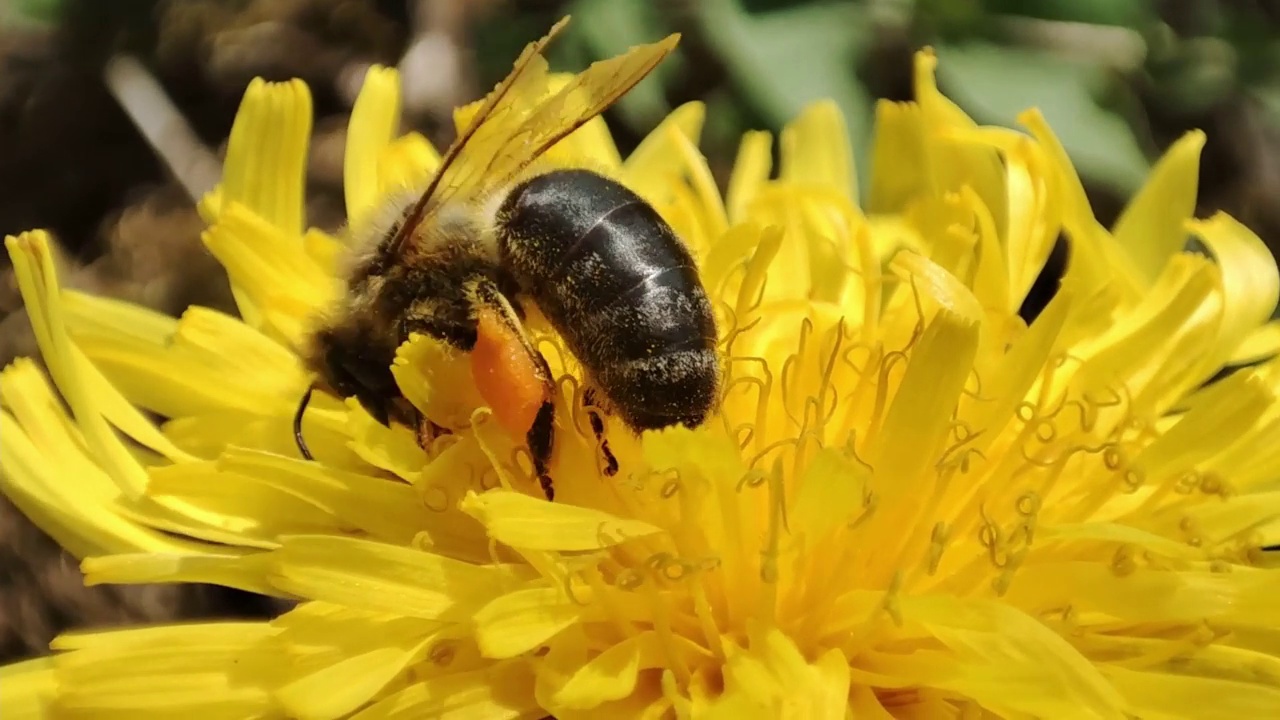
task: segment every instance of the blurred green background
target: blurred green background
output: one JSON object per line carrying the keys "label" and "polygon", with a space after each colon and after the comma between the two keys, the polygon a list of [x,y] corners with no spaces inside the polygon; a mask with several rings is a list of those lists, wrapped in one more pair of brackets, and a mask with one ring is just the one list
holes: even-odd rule
{"label": "blurred green background", "polygon": [[[927,44],[937,49],[942,90],[980,122],[1009,125],[1026,106],[1040,106],[1080,170],[1099,218],[1109,224],[1165,147],[1190,129],[1205,129],[1199,214],[1225,209],[1254,229],[1274,251],[1280,249],[1280,0],[916,0],[34,0],[0,0],[0,234],[40,227],[52,229],[62,245],[62,282],[178,313],[192,303],[233,310],[222,272],[203,249],[192,195],[199,182],[173,169],[215,164],[248,80],[302,77],[312,88],[317,119],[308,175],[310,222],[329,229],[341,225],[341,157],[347,112],[369,63],[400,65],[405,78],[405,122],[444,144],[451,139],[450,109],[477,97],[506,74],[519,50],[567,12],[575,21],[553,48],[552,65],[567,71],[677,30],[685,36],[675,56],[607,114],[624,152],[679,103],[700,99],[709,107],[701,144],[722,182],[746,129],[776,130],[814,99],[833,98],[844,112],[864,181],[875,101],[911,99],[912,53]],[[279,609],[259,599],[216,588],[82,588],[75,564],[6,503],[0,505],[0,660],[41,652],[51,635],[67,627],[194,617],[269,614]],[[104,78],[111,60],[132,56],[189,137],[180,145],[157,151]],[[0,263],[0,362],[35,351],[11,274]]]}
{"label": "blurred green background", "polygon": [[[1203,128],[1210,135],[1204,163],[1204,210],[1226,208],[1280,247],[1280,141],[1280,0],[1048,0],[1032,3],[1009,0],[506,0],[215,0],[86,2],[73,0],[17,0],[15,16],[32,25],[81,28],[81,58],[126,50],[137,54],[155,70],[210,143],[226,130],[238,87],[253,70],[269,76],[298,73],[318,87],[320,111],[341,112],[343,104],[325,96],[345,66],[368,62],[401,63],[416,42],[430,36],[448,37],[452,53],[445,71],[429,78],[437,105],[471,98],[504,76],[519,49],[568,12],[576,19],[553,49],[552,63],[567,70],[677,30],[685,35],[677,55],[609,113],[625,144],[640,136],[676,104],[695,98],[709,105],[703,145],[719,170],[731,160],[738,137],[749,128],[777,128],[813,99],[834,98],[846,115],[854,151],[864,160],[877,98],[909,99],[912,51],[927,44],[937,48],[942,89],[980,122],[1011,124],[1018,111],[1034,104],[1042,109],[1084,175],[1104,220],[1134,190],[1163,148],[1188,129]],[[442,120],[441,107],[416,107],[409,120],[429,129]],[[423,68],[415,77],[431,76],[443,54],[417,54]],[[253,46],[255,34],[264,45],[275,39],[276,51]],[[284,59],[282,47],[311,50]]]}

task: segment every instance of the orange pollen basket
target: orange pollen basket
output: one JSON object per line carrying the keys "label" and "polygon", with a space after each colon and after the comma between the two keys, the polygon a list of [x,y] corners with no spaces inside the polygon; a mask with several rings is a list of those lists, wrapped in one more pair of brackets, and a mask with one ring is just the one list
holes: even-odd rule
{"label": "orange pollen basket", "polygon": [[545,385],[540,376],[540,371],[515,330],[507,325],[495,311],[480,308],[477,320],[477,341],[470,355],[471,368],[480,395],[491,408],[499,424],[515,438],[522,439],[532,426],[540,408],[547,399]]}

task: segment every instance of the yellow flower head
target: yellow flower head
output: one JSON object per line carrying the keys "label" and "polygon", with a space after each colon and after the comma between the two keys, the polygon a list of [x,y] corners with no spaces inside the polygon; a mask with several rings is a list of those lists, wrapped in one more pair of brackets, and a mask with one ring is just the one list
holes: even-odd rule
{"label": "yellow flower head", "polygon": [[[7,240],[53,384],[28,360],[0,374],[3,492],[79,557],[90,583],[212,582],[301,601],[274,622],[196,624],[63,635],[52,657],[0,670],[4,717],[385,718],[397,717],[1228,718],[1280,717],[1280,577],[1258,549],[1280,536],[1278,328],[1268,323],[1280,286],[1275,263],[1255,235],[1227,216],[1192,221],[1201,134],[1177,142],[1113,229],[1096,222],[1061,146],[1034,110],[1020,118],[1030,134],[977,126],[935,89],[932,53],[916,59],[916,102],[880,105],[871,185],[860,208],[842,119],[832,103],[814,104],[781,133],[781,166],[774,172],[768,133],[745,136],[723,199],[696,145],[704,109],[681,106],[624,161],[598,118],[557,146],[553,162],[596,167],[646,197],[692,248],[718,312],[725,374],[720,411],[702,427],[631,436],[614,420],[606,431],[622,470],[605,478],[574,362],[544,327],[536,341],[559,376],[555,503],[543,500],[519,442],[497,427],[460,359],[427,337],[403,345],[393,369],[402,393],[431,419],[453,430],[421,450],[410,428],[378,425],[355,401],[317,395],[303,426],[317,462],[298,457],[291,417],[309,381],[298,354],[316,317],[339,297],[336,263],[345,239],[304,228],[302,187],[312,108],[303,83],[251,84],[234,127],[222,186],[205,203],[207,245],[228,269],[243,320],[195,307],[177,321],[134,306],[57,288],[43,232]],[[391,69],[371,70],[350,121],[345,194],[352,227],[371,222],[383,198],[430,175],[440,157],[421,136],[395,137],[398,79]],[[1028,327],[1017,312],[1060,233],[1070,241],[1070,264],[1058,292]],[[1208,252],[1183,251],[1189,232]]]}

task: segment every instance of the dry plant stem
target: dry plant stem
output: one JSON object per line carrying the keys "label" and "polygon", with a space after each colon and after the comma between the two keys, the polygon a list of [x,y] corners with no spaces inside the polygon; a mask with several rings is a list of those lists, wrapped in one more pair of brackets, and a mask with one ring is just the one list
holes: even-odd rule
{"label": "dry plant stem", "polygon": [[134,58],[122,55],[112,58],[106,65],[104,76],[107,85],[113,95],[193,201],[197,201],[216,186],[221,174],[220,162],[199,139],[189,124],[152,75]]}

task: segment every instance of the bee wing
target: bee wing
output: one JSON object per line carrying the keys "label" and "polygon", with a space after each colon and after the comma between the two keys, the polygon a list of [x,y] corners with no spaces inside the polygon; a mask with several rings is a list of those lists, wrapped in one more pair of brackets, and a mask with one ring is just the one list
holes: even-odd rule
{"label": "bee wing", "polygon": [[674,34],[659,42],[635,47],[621,55],[594,63],[557,92],[531,108],[519,118],[516,125],[488,135],[485,139],[493,142],[472,142],[463,153],[468,162],[460,163],[459,182],[450,184],[448,190],[455,192],[473,191],[484,194],[509,182],[550,148],[609,107],[651,72],[674,48],[679,39],[679,34]]}
{"label": "bee wing", "polygon": [[544,37],[527,45],[515,62],[512,71],[486,97],[466,128],[461,132],[442,158],[436,173],[423,193],[410,209],[389,246],[389,254],[394,257],[402,252],[407,241],[428,214],[430,208],[437,207],[448,196],[455,195],[472,184],[467,178],[474,176],[467,160],[474,152],[470,148],[494,144],[497,135],[509,128],[518,126],[522,117],[514,117],[522,108],[534,106],[545,91],[548,65],[541,52],[567,25],[570,19],[566,16],[554,25]]}
{"label": "bee wing", "polygon": [[656,43],[637,46],[618,56],[592,64],[556,93],[543,99],[547,84],[547,64],[541,53],[549,41],[567,23],[567,18],[556,25],[547,37],[526,47],[511,74],[487,98],[468,127],[442,161],[441,168],[401,230],[405,236],[411,234],[403,229],[420,223],[429,208],[435,208],[458,196],[483,196],[509,182],[555,144],[609,107],[654,69],[672,51],[680,38],[676,33]]}

